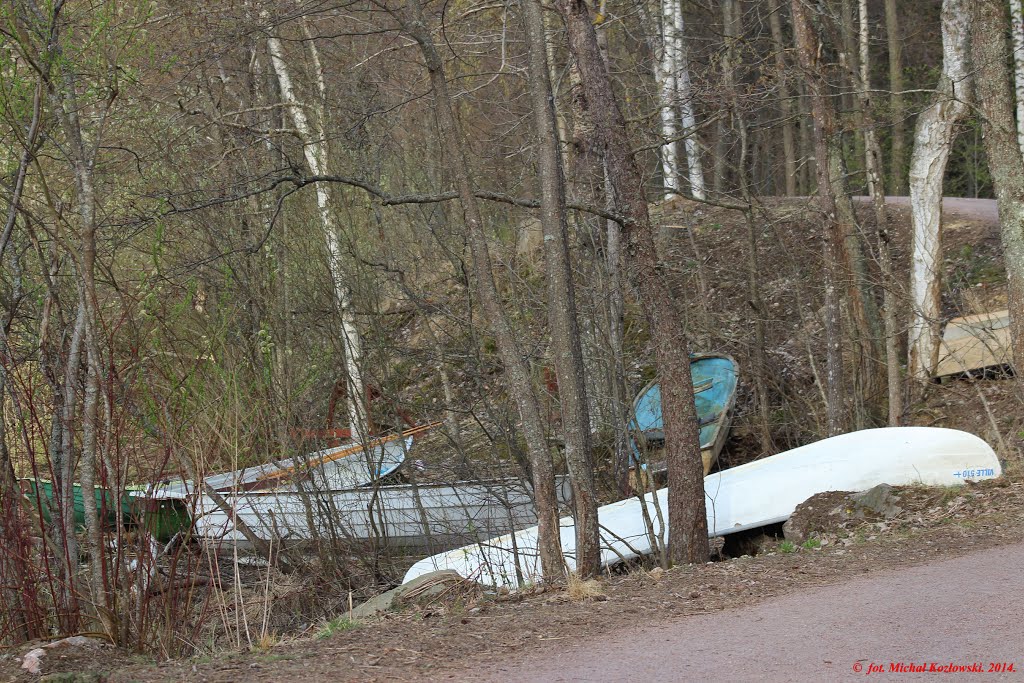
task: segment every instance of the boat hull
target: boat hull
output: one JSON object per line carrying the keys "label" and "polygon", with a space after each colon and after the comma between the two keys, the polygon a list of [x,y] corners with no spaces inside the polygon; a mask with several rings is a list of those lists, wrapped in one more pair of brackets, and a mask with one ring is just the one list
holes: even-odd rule
{"label": "boat hull", "polygon": [[[20,484],[22,494],[33,507],[39,508],[44,523],[51,523],[51,514],[56,508],[54,497],[53,482],[45,480],[21,479]],[[103,524],[111,525],[117,523],[116,495],[110,490],[100,487],[95,487],[93,503],[97,511],[97,516]],[[85,528],[85,498],[82,486],[76,483],[73,487],[74,524],[79,528]],[[131,498],[124,494],[121,503],[122,519],[129,520],[131,513]],[[40,505],[40,500],[45,500],[45,505]]]}
{"label": "boat hull", "polygon": [[[696,354],[691,357],[691,374],[695,390],[695,405],[698,418],[701,422],[699,437],[705,474],[709,473],[728,438],[738,381],[738,365],[732,357],[722,354]],[[656,380],[645,386],[633,403],[634,417],[630,428],[652,442],[663,441],[663,421],[661,407],[660,386]],[[654,473],[665,470],[663,465],[653,468]],[[699,387],[708,387],[702,391]]]}
{"label": "boat hull", "polygon": [[[974,435],[954,430],[918,427],[865,430],[841,435],[704,477],[709,536],[720,536],[784,521],[800,503],[816,494],[828,491],[862,491],[879,484],[948,486],[1001,476],[999,459],[988,444]],[[406,582],[427,572],[446,568],[485,584],[515,588],[541,579],[536,526],[522,531],[417,561],[404,577]],[[599,508],[599,520],[602,530],[601,561],[605,565],[652,553],[652,545],[644,519],[645,510],[658,536],[661,532],[656,505],[667,515],[667,488],[644,496],[625,500]],[[561,519],[561,545],[569,569],[575,568],[575,538],[572,518]]]}
{"label": "boat hull", "polygon": [[[376,540],[390,546],[423,549],[448,548],[510,532],[537,523],[531,491],[520,479],[443,485],[396,485],[334,491],[270,491],[223,495],[232,513],[227,513],[206,495],[196,498],[194,515],[196,535],[209,541],[242,544],[246,542],[233,521],[236,516],[260,539],[297,543],[319,539],[346,541]],[[568,477],[558,477],[557,490],[560,503],[568,502],[571,492]]]}

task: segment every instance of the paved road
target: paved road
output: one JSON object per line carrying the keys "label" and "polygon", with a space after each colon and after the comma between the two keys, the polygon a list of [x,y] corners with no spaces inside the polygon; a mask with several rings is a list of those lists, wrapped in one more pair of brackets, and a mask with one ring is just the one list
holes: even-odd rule
{"label": "paved road", "polygon": [[[619,636],[606,636],[567,646],[563,652],[510,661],[473,678],[480,681],[721,681],[940,680],[1024,680],[1024,545],[1019,543],[923,566],[880,572],[842,584],[806,590],[749,607],[680,619]],[[984,673],[890,673],[890,663],[932,664],[980,665]],[[991,664],[1014,664],[1015,673],[988,673]],[[874,663],[883,666],[885,673],[869,672]]]}

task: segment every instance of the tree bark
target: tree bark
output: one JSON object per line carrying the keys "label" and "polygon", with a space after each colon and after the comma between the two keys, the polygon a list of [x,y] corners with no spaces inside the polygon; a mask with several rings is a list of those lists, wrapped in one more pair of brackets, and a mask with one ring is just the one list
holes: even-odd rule
{"label": "tree bark", "polygon": [[823,233],[826,358],[827,429],[830,435],[842,433],[848,429],[848,412],[846,403],[845,374],[842,358],[841,308],[836,283],[841,277],[843,259],[842,246],[845,236],[838,214],[831,161],[836,157],[829,148],[836,133],[834,113],[827,99],[824,81],[818,67],[819,45],[802,0],[791,0],[791,12],[798,59],[803,70],[814,120],[814,145],[819,199],[826,223]]}
{"label": "tree bark", "polygon": [[578,66],[588,108],[605,148],[605,162],[615,204],[626,218],[624,229],[626,265],[631,280],[636,286],[652,338],[661,385],[669,495],[670,558],[675,562],[704,562],[709,554],[703,482],[703,466],[700,454],[698,429],[687,346],[683,327],[670,290],[658,272],[654,237],[640,171],[634,158],[622,112],[612,90],[610,77],[601,56],[590,8],[584,0],[558,0],[557,7],[566,24],[570,50]]}
{"label": "tree bark", "polygon": [[[1012,83],[1010,47],[1006,38],[1010,21],[1005,3],[998,0],[973,0],[972,64],[975,75],[976,100],[981,113],[984,144],[997,198],[1002,240],[1008,283],[1011,340],[1015,369],[1024,367],[1024,161],[1018,141],[1014,115],[1014,92]],[[1017,371],[1017,380],[1024,385],[1024,373]]]}
{"label": "tree bark", "polygon": [[942,10],[943,69],[931,103],[918,117],[909,175],[912,236],[913,242],[910,286],[912,310],[908,339],[910,376],[922,379],[930,378],[937,361],[939,346],[941,259],[942,194],[944,173],[956,132],[956,124],[968,110],[967,98],[969,91],[968,42],[971,20],[968,1],[962,0],[944,0]]}
{"label": "tree bark", "polygon": [[888,401],[888,426],[898,426],[902,413],[902,390],[899,367],[897,330],[895,314],[896,302],[891,253],[889,241],[887,211],[885,198],[882,153],[875,131],[870,77],[869,28],[867,0],[859,0],[859,81],[858,85],[861,113],[861,126],[863,131],[868,191],[874,210],[879,250],[879,258],[883,281],[883,318],[886,358]]}
{"label": "tree bark", "polygon": [[600,572],[600,540],[597,513],[597,502],[591,458],[591,434],[584,366],[569,248],[569,234],[566,214],[564,174],[558,147],[557,124],[545,46],[546,38],[540,0],[521,0],[526,29],[530,82],[530,93],[537,135],[541,213],[546,269],[550,336],[562,416],[566,463],[572,480],[576,545],[576,571],[581,577],[591,578]]}
{"label": "tree bark", "polygon": [[905,194],[907,186],[905,172],[906,156],[905,127],[905,106],[902,92],[904,88],[902,56],[903,39],[900,32],[898,6],[898,0],[885,0],[885,16],[888,52],[889,94],[889,102],[891,129],[890,193],[899,196]]}
{"label": "tree bark", "polygon": [[418,45],[428,71],[434,95],[433,104],[441,140],[453,157],[451,168],[456,184],[470,248],[478,297],[496,341],[497,348],[507,375],[507,384],[519,410],[531,468],[538,521],[539,552],[545,580],[556,581],[564,577],[564,564],[562,556],[552,460],[546,442],[539,406],[532,385],[528,367],[501,303],[494,278],[484,225],[471,178],[467,143],[457,122],[441,59],[419,3],[413,0],[408,6],[408,16],[395,15],[409,35]]}
{"label": "tree bark", "polygon": [[[341,338],[345,359],[349,419],[353,437],[365,440],[369,423],[364,402],[366,393],[361,370],[362,356],[360,336],[352,313],[351,293],[345,282],[337,223],[332,210],[328,184],[318,182],[315,187],[316,202],[321,222],[334,298],[341,321]],[[315,45],[312,41],[308,41],[321,101],[317,107],[319,115],[312,124],[296,94],[280,37],[272,35],[266,38],[272,67],[276,75],[281,94],[302,144],[304,156],[311,173],[316,176],[327,175],[328,152],[324,124],[325,109],[324,76]]]}
{"label": "tree bark", "polygon": [[769,0],[769,22],[772,40],[779,97],[779,107],[782,120],[782,139],[785,181],[785,192],[787,196],[797,196],[798,187],[795,133],[793,121],[794,111],[787,75],[787,67],[784,53],[785,49],[780,16],[781,9],[778,0]]}

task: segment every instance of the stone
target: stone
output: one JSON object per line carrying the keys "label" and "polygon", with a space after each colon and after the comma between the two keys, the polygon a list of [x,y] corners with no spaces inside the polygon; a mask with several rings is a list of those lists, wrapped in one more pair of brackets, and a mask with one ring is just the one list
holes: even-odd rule
{"label": "stone", "polygon": [[880,484],[867,491],[857,493],[843,492],[829,492],[818,494],[801,503],[783,526],[783,532],[786,539],[797,544],[802,544],[813,536],[835,531],[850,522],[891,520],[903,511],[896,503],[899,499],[898,491],[888,484]]}
{"label": "stone", "polygon": [[352,610],[351,615],[352,620],[365,619],[376,616],[391,609],[397,608],[416,602],[428,602],[448,590],[453,583],[462,583],[468,581],[453,570],[441,570],[422,575],[405,584],[373,597]]}
{"label": "stone", "polygon": [[892,486],[882,483],[862,493],[853,494],[851,498],[856,508],[861,511],[863,517],[871,516],[866,513],[872,513],[876,516],[886,520],[892,519],[903,511],[895,502],[899,499]]}

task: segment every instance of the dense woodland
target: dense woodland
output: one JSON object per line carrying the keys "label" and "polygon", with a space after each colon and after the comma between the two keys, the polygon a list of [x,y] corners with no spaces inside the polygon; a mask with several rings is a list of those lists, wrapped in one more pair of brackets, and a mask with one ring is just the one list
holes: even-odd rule
{"label": "dense woodland", "polygon": [[[71,483],[117,490],[170,477],[191,478],[309,451],[326,430],[348,428],[357,439],[415,422],[442,421],[433,449],[461,475],[499,472],[528,478],[536,501],[545,575],[563,581],[554,476],[571,476],[580,576],[597,572],[597,504],[627,494],[631,397],[652,376],[662,381],[671,534],[665,562],[705,561],[709,554],[689,352],[728,351],[742,367],[735,440],[746,460],[861,427],[903,424],[937,363],[939,329],[954,310],[939,210],[941,196],[996,198],[1001,219],[1000,245],[965,245],[969,277],[1007,295],[1015,349],[1024,354],[1024,124],[1024,30],[1019,0],[678,0],[478,2],[249,0],[226,3],[10,0],[0,5],[0,525],[0,635],[7,643],[89,630],[160,655],[191,654],[227,632],[241,646],[248,628],[216,607],[227,588],[209,584],[209,557],[185,547],[162,548],[101,522],[88,504],[80,533],[70,516]],[[341,605],[356,590],[395,582],[403,560],[378,547],[334,539],[312,553],[269,557],[282,571],[316,573],[322,596]],[[45,523],[18,492],[21,478],[51,479],[61,503]],[[145,564],[162,566],[162,587],[151,590]]]}

